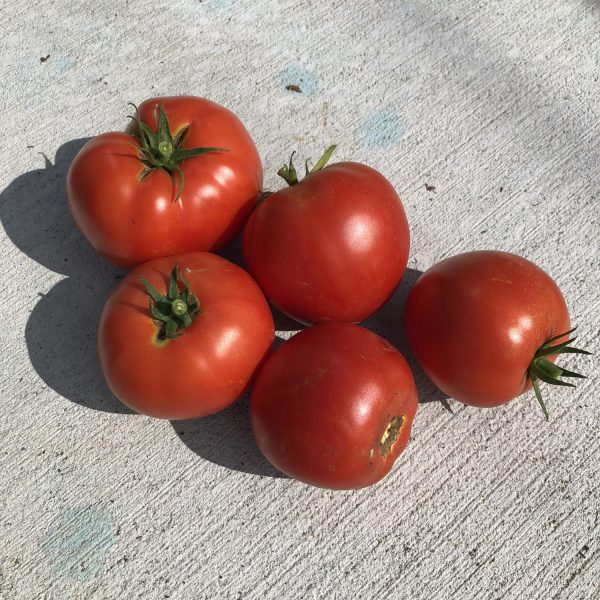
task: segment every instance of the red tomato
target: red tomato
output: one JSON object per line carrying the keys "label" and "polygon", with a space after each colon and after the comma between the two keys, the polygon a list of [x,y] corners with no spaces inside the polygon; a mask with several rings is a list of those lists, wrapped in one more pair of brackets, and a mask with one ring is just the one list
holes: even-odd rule
{"label": "red tomato", "polygon": [[558,353],[580,351],[565,344],[570,325],[568,310],[559,288],[547,274],[531,262],[509,253],[496,251],[475,251],[448,258],[435,265],[420,277],[409,294],[405,309],[405,328],[410,347],[423,370],[442,391],[465,404],[481,407],[492,407],[504,404],[530,389],[533,382],[543,410],[538,380],[567,385],[560,377],[578,375],[552,365]]}
{"label": "red tomato", "polygon": [[[151,259],[193,250],[213,250],[225,245],[239,232],[258,198],[262,184],[262,166],[252,139],[236,116],[224,108],[208,100],[194,97],[166,97],[147,100],[139,108],[139,119],[145,132],[158,132],[162,145],[145,154],[140,148],[149,138],[136,126],[138,138],[128,133],[106,133],[92,139],[82,149],[71,164],[67,179],[68,206],[77,225],[95,249],[116,266],[128,268]],[[160,128],[160,107],[164,107],[167,120],[164,130]],[[202,155],[186,157],[191,154],[190,149],[208,149]],[[151,169],[149,160],[158,165]]]}
{"label": "red tomato", "polygon": [[400,200],[391,184],[379,173],[368,166],[344,161],[310,173],[299,183],[272,194],[260,203],[248,221],[243,235],[243,255],[245,263],[269,299],[281,310],[301,322],[316,323],[331,321],[361,322],[381,306],[396,288],[406,268],[409,249],[409,232],[407,220]]}
{"label": "red tomato", "polygon": [[[267,302],[257,285],[245,271],[220,257],[206,252],[195,252],[153,260],[139,266],[128,274],[108,299],[101,318],[98,336],[98,347],[101,365],[109,387],[122,402],[134,410],[150,416],[168,419],[191,419],[220,411],[234,402],[246,389],[257,367],[270,348],[274,337],[274,324]],[[141,276],[149,283],[155,299],[151,299]],[[178,265],[180,277],[173,278],[173,268]],[[161,301],[158,294],[169,297]]]}
{"label": "red tomato", "polygon": [[401,354],[387,342],[364,328],[348,323],[328,323],[303,330],[277,349],[267,360],[257,376],[253,389],[250,406],[252,427],[258,445],[265,456],[275,467],[290,476],[312,485],[335,489],[350,489],[371,485],[385,476],[406,446],[417,407],[417,393],[410,369]]}

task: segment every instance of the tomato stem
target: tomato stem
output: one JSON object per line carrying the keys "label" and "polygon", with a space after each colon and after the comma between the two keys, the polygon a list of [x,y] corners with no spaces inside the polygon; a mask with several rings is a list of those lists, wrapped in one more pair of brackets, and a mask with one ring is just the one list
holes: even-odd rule
{"label": "tomato stem", "polygon": [[158,148],[161,155],[164,160],[168,160],[171,156],[173,151],[173,147],[171,143],[168,141],[162,141],[158,144]]}
{"label": "tomato stem", "polygon": [[[169,339],[174,339],[182,334],[185,328],[189,327],[200,312],[199,302],[195,295],[190,291],[189,284],[180,271],[176,264],[171,272],[166,294],[161,294],[143,275],[140,278],[150,297],[149,306],[149,312],[160,328],[156,338],[159,342]],[[179,282],[183,283],[183,290],[180,290]]]}
{"label": "tomato stem", "polygon": [[177,297],[171,304],[171,308],[174,315],[178,316],[182,316],[186,313],[188,309],[187,305],[184,301]]}
{"label": "tomato stem", "polygon": [[332,145],[327,148],[325,152],[319,160],[312,169],[310,169],[309,173],[313,173],[320,170],[324,168],[331,157],[337,146],[336,145]]}
{"label": "tomato stem", "polygon": [[565,341],[552,345],[552,343],[562,338],[570,335],[576,328],[572,329],[549,339],[538,349],[531,362],[527,371],[527,375],[530,379],[537,399],[547,420],[549,419],[549,414],[542,397],[539,380],[552,385],[558,385],[571,387],[575,387],[573,383],[567,382],[561,379],[565,377],[586,378],[584,375],[562,368],[553,363],[550,358],[562,354],[572,353],[588,355],[592,354],[591,352],[570,346],[576,338],[574,337]]}
{"label": "tomato stem", "polygon": [[151,170],[155,168],[161,168],[167,171],[172,177],[179,176],[179,188],[174,201],[178,200],[183,192],[184,184],[184,178],[180,165],[184,160],[210,152],[227,152],[227,149],[215,147],[183,148],[182,146],[187,128],[181,131],[173,138],[167,116],[163,105],[159,105],[158,129],[155,133],[147,124],[141,121],[137,107],[131,103],[135,110],[135,115],[129,115],[136,125],[134,136],[137,142],[137,148],[140,154],[140,159],[146,167],[144,177]]}
{"label": "tomato stem", "polygon": [[[295,150],[291,156],[287,165],[283,165],[277,172],[278,175],[284,179],[289,186],[296,185],[299,181],[296,170],[293,164],[293,159],[295,154]],[[309,170],[308,164],[310,159],[307,159],[305,163],[305,176],[323,169],[331,157],[337,145],[330,145],[316,164]]]}

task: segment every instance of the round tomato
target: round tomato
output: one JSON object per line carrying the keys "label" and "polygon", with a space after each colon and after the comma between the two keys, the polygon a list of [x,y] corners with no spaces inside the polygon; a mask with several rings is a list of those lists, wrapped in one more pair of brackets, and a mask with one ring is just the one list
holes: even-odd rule
{"label": "round tomato", "polygon": [[328,153],[299,184],[292,165],[283,168],[280,173],[291,185],[287,188],[271,194],[259,204],[246,225],[243,238],[243,256],[245,263],[269,299],[281,310],[299,321],[310,324],[331,321],[361,322],[381,306],[396,288],[406,268],[409,249],[409,228],[401,202],[392,185],[377,171],[363,164],[344,162],[322,168]]}
{"label": "round tomato", "polygon": [[195,97],[166,97],[147,100],[140,106],[130,133],[106,133],[93,138],[82,148],[71,165],[67,179],[67,196],[69,209],[80,230],[98,252],[118,267],[129,268],[147,260],[193,250],[213,250],[225,245],[241,230],[259,195],[262,184],[262,166],[252,139],[236,116],[226,109],[208,100]]}
{"label": "round tomato", "polygon": [[228,407],[245,391],[255,371],[272,345],[274,337],[274,323],[266,300],[257,285],[244,270],[218,256],[204,252],[194,252],[149,261],[131,271],[122,281],[109,298],[102,313],[98,335],[98,347],[101,366],[110,389],[127,406],[146,415],[168,419],[190,419],[214,413]]}
{"label": "round tomato", "polygon": [[564,299],[558,287],[547,274],[531,262],[510,253],[495,251],[475,251],[448,258],[433,266],[419,278],[409,294],[405,308],[405,330],[410,347],[423,370],[442,391],[465,404],[481,407],[492,407],[504,404],[533,387],[547,417],[539,389],[539,381],[569,386],[560,376],[580,376],[553,365],[555,358],[561,352],[584,352],[570,346],[570,319]]}
{"label": "round tomato", "polygon": [[417,407],[417,393],[410,369],[401,354],[386,341],[364,328],[348,323],[328,323],[303,330],[280,347],[268,358],[257,376],[252,392],[250,406],[252,427],[257,444],[267,459],[277,468],[288,475],[311,485],[335,489],[350,489],[371,485],[385,476],[406,446]]}

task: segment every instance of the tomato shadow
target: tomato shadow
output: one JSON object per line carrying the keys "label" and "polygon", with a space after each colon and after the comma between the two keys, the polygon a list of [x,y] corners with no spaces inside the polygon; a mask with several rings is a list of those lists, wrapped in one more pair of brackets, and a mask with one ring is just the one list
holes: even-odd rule
{"label": "tomato shadow", "polygon": [[452,413],[453,412],[448,402],[449,396],[436,387],[421,369],[414,357],[406,340],[403,317],[405,304],[410,291],[423,271],[408,268],[405,273],[400,283],[388,301],[373,315],[361,324],[385,339],[398,348],[406,359],[412,371],[421,404],[440,402],[445,409]]}
{"label": "tomato shadow", "polygon": [[[74,157],[90,138],[81,138],[64,143],[56,152],[54,164],[44,153],[39,153],[45,161],[44,168],[32,170],[17,177],[0,194],[0,219],[6,233],[14,244],[26,255],[50,270],[67,275],[83,273],[90,268],[94,268],[103,262],[76,228],[67,207],[65,186],[68,169]],[[88,276],[92,276],[93,272],[88,271]]]}
{"label": "tomato shadow", "polygon": [[56,284],[47,294],[42,296],[29,317],[25,331],[26,342],[32,366],[45,383],[64,398],[87,408],[108,412],[131,414],[131,410],[117,400],[106,385],[99,363],[96,347],[97,328],[105,301],[116,282],[114,274],[109,268],[89,273],[87,278],[70,277]]}
{"label": "tomato shadow", "polygon": [[22,174],[10,183],[0,194],[0,218],[5,231],[13,243],[28,257],[51,270],[68,276],[57,284],[47,293],[38,292],[40,297],[26,324],[24,334],[31,364],[42,380],[64,398],[83,406],[97,410],[121,413],[132,413],[114,397],[105,384],[98,361],[96,350],[96,332],[103,304],[122,274],[98,256],[76,228],[67,208],[65,186],[67,171],[74,157],[89,139],[85,138],[64,143],[57,151],[54,164],[44,155],[45,167]]}
{"label": "tomato shadow", "polygon": [[282,478],[286,477],[266,460],[255,443],[250,424],[249,405],[249,394],[246,394],[233,405],[227,409],[216,414],[200,419],[184,421],[172,421],[171,424],[180,440],[193,452],[204,459],[227,468],[251,474],[269,477]]}

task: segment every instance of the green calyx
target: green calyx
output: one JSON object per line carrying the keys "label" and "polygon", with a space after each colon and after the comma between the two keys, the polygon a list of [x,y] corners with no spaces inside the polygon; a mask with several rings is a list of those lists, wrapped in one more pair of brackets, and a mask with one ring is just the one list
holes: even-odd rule
{"label": "green calyx", "polygon": [[159,105],[159,120],[157,132],[153,132],[151,128],[140,119],[137,107],[131,103],[135,110],[135,116],[130,115],[136,126],[134,136],[137,141],[137,148],[140,154],[140,160],[145,164],[146,168],[142,174],[143,179],[153,168],[163,168],[173,177],[176,173],[179,177],[179,189],[175,201],[181,196],[184,186],[184,176],[180,166],[183,161],[209,152],[229,151],[223,148],[209,147],[188,149],[181,147],[188,127],[179,131],[174,138],[171,133],[169,123],[163,105]]}
{"label": "green calyx", "polygon": [[[285,180],[288,185],[292,186],[299,183],[297,172],[293,164],[293,160],[295,152],[293,152],[289,160],[289,164],[283,166],[278,170],[277,174]],[[305,166],[305,176],[320,170],[324,168],[331,157],[337,145],[331,145],[315,165],[309,169],[309,160],[306,161]]]}
{"label": "green calyx", "polygon": [[554,385],[558,385],[572,387],[576,387],[573,383],[562,381],[561,377],[586,378],[586,376],[561,368],[548,359],[549,357],[564,354],[572,353],[588,355],[593,353],[570,346],[576,338],[574,337],[558,344],[552,345],[552,343],[562,338],[570,335],[577,328],[573,328],[546,341],[539,349],[534,356],[527,371],[527,375],[531,380],[534,391],[537,399],[547,420],[549,419],[549,414],[541,395],[539,381]]}
{"label": "green calyx", "polygon": [[[198,299],[189,289],[189,285],[176,264],[170,275],[167,295],[161,295],[144,276],[139,277],[150,297],[149,308],[150,313],[160,326],[157,336],[157,341],[161,342],[170,339],[174,339],[182,335],[185,329],[191,325],[194,319],[200,312],[200,305]],[[183,289],[179,290],[181,282]]]}

